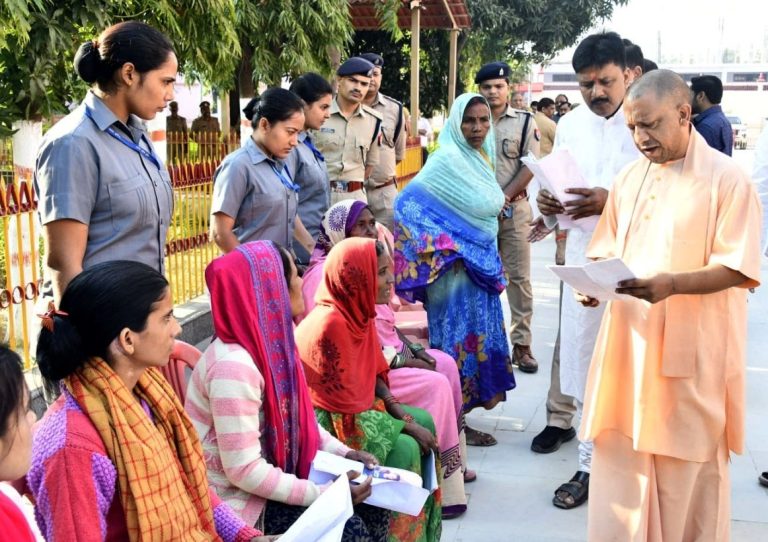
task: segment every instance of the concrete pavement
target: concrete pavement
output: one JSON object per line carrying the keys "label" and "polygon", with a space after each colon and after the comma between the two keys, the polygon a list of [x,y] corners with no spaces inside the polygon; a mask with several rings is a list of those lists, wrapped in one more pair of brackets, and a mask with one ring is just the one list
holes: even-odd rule
{"label": "concrete pavement", "polygon": [[[531,440],[545,425],[545,399],[548,387],[552,352],[558,324],[558,283],[544,266],[554,261],[555,245],[551,237],[534,246],[532,264],[534,297],[533,350],[540,364],[539,372],[533,375],[516,372],[517,388],[508,394],[508,400],[490,411],[475,411],[467,418],[472,427],[493,433],[500,444],[489,448],[469,447],[469,466],[479,472],[477,481],[466,486],[470,507],[462,518],[444,522],[442,540],[448,542],[501,542],[520,540],[528,542],[586,541],[586,505],[572,510],[557,509],[551,503],[554,490],[577,471],[577,440],[570,441],[553,454],[543,455],[530,451]],[[743,456],[733,456],[731,469],[732,489],[732,541],[737,542],[768,541],[768,491],[757,483],[758,473],[768,469],[768,300],[768,287],[750,296],[749,335],[747,368],[747,450]],[[763,267],[763,277],[768,281],[768,266]],[[501,296],[507,318],[506,296]]]}

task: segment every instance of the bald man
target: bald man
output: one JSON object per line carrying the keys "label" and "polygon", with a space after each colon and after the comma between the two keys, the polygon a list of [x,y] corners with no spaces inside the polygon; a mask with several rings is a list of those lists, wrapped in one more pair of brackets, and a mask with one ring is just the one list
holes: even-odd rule
{"label": "bald man", "polygon": [[[620,283],[616,291],[632,297],[609,303],[601,325],[588,378],[581,438],[594,440],[588,520],[589,540],[654,541],[729,540],[730,521],[729,452],[743,452],[745,351],[747,314],[746,289],[759,285],[761,216],[760,202],[749,178],[731,158],[711,148],[691,126],[690,92],[681,77],[665,69],[642,75],[629,89],[623,106],[626,122],[643,157],[628,166],[617,176],[586,254],[593,259],[621,257],[639,278]],[[594,307],[596,300],[583,297],[582,304]]]}

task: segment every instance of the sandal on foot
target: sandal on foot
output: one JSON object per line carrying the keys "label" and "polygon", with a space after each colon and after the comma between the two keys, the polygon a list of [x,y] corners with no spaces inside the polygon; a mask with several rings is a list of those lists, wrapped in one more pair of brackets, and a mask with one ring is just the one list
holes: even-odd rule
{"label": "sandal on foot", "polygon": [[764,472],[761,472],[763,473],[759,476],[758,480],[761,485],[765,487],[768,487],[768,471]]}
{"label": "sandal on foot", "polygon": [[477,480],[477,475],[476,471],[468,469],[463,473],[464,484],[465,483],[471,483]]}
{"label": "sandal on foot", "polygon": [[[555,492],[555,496],[553,499],[553,505],[562,509],[571,509],[580,506],[588,499],[589,485],[589,480],[590,474],[583,471],[577,471],[573,478],[568,482],[561,485]],[[561,493],[567,493],[565,497],[560,496]]]}
{"label": "sandal on foot", "polygon": [[466,444],[470,446],[474,446],[485,447],[497,445],[497,441],[490,433],[485,433],[467,426],[465,430],[466,438]]}
{"label": "sandal on foot", "polygon": [[454,519],[459,517],[465,513],[467,509],[467,505],[453,505],[442,507],[442,520],[449,520]]}

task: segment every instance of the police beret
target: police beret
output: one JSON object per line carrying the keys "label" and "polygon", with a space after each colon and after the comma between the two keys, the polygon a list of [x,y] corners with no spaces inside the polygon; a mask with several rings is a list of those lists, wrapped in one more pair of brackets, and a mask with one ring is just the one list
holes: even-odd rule
{"label": "police beret", "polygon": [[337,75],[342,76],[363,75],[371,78],[374,65],[366,59],[359,57],[352,57],[341,64],[337,71]]}
{"label": "police beret", "polygon": [[372,63],[375,67],[384,67],[384,62],[383,57],[378,54],[374,53],[365,53],[360,55],[360,57],[365,59]]}
{"label": "police beret", "polygon": [[475,83],[479,84],[487,80],[494,79],[508,79],[511,69],[507,63],[498,61],[496,62],[488,63],[481,67],[477,73],[475,79]]}

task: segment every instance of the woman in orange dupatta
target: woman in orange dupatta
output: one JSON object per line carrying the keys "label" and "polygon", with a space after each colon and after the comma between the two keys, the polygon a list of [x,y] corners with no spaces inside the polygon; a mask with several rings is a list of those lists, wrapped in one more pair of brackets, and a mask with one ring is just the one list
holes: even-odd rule
{"label": "woman in orange dupatta", "polygon": [[[376,304],[389,302],[393,284],[392,262],[381,243],[372,239],[350,238],[339,242],[330,252],[324,266],[324,279],[316,295],[316,306],[296,329],[296,340],[319,423],[348,446],[374,454],[383,465],[406,469],[421,474],[421,454],[437,449],[433,419],[426,411],[402,405],[389,393],[387,377],[389,367],[383,355],[375,326]],[[390,526],[390,541],[439,541],[441,530],[440,490],[429,497],[418,518],[395,513]]]}
{"label": "woman in orange dupatta", "polygon": [[26,478],[36,501],[38,524],[47,540],[172,542],[272,540],[245,523],[209,489],[201,446],[191,422],[172,389],[157,368],[167,363],[180,327],[174,318],[172,297],[165,277],[147,265],[130,261],[114,261],[95,265],[73,278],[63,295],[60,310],[51,307],[44,316],[37,351],[38,366],[49,387],[58,384],[61,395],[45,414],[34,436],[32,466]]}

